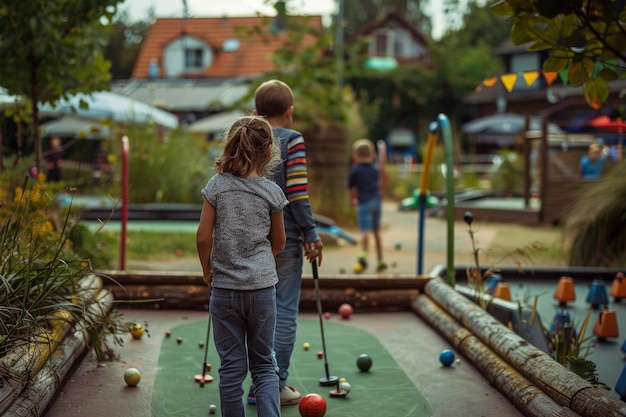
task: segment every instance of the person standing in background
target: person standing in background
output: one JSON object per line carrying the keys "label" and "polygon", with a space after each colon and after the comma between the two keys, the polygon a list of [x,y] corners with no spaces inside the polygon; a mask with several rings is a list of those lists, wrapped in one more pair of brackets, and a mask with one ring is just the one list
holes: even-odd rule
{"label": "person standing in background", "polygon": [[45,154],[45,158],[47,165],[47,177],[48,181],[53,182],[57,182],[62,180],[63,152],[61,145],[61,139],[58,137],[53,137],[50,142],[50,148]]}
{"label": "person standing in background", "polygon": [[382,245],[380,233],[380,225],[382,210],[382,183],[379,169],[375,163],[376,159],[376,154],[373,142],[368,139],[359,139],[353,145],[353,156],[355,164],[349,172],[347,185],[349,190],[351,205],[357,209],[358,226],[361,233],[361,251],[357,260],[358,269],[355,266],[355,272],[360,272],[367,268],[367,262],[369,247],[369,236],[372,235],[376,250],[377,262],[377,272],[382,272],[388,268],[383,256]]}

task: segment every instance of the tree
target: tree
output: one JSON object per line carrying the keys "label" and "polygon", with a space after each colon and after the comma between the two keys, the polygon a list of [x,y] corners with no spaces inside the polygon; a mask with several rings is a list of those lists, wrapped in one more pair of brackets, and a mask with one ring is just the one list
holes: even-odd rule
{"label": "tree", "polygon": [[419,64],[401,65],[392,71],[382,72],[362,69],[355,64],[347,76],[348,81],[356,92],[362,93],[360,99],[378,108],[373,117],[365,117],[371,137],[384,138],[392,127],[405,126],[425,134],[429,122],[435,119],[440,112],[444,111],[454,124],[463,117],[467,108],[463,103],[463,97],[472,91],[486,77],[496,72],[501,64],[499,59],[493,56],[492,49],[508,36],[508,24],[489,10],[474,3],[467,8],[467,13],[463,18],[463,25],[446,33],[440,42],[430,44],[432,68]]}
{"label": "tree", "polygon": [[349,1],[343,0],[338,0],[344,2],[344,23],[345,35],[348,37],[352,35],[364,25],[374,20],[379,16],[394,9],[403,15],[424,33],[431,33],[432,27],[430,16],[426,11],[426,7],[429,3],[429,0],[356,0]]}
{"label": "tree", "polygon": [[147,19],[135,22],[131,22],[127,12],[125,11],[117,15],[114,19],[111,32],[104,52],[105,58],[111,62],[111,69],[110,71],[112,79],[127,79],[131,78],[132,71],[144,40],[151,26],[154,15],[154,9],[150,8],[147,13]]}
{"label": "tree", "polygon": [[19,122],[29,122],[35,150],[36,165],[41,168],[42,152],[39,128],[40,116],[37,103],[55,103],[71,94],[82,92],[86,93],[109,88],[109,63],[105,59],[102,52],[106,42],[107,24],[114,16],[116,7],[120,0],[57,0],[53,2],[45,0],[33,0],[18,2],[0,0],[0,84],[11,94],[21,97],[20,108],[11,108],[8,113]]}
{"label": "tree", "polygon": [[[253,82],[248,95],[242,98],[240,105],[251,101],[257,86],[263,81],[273,78],[280,79],[292,87],[296,100],[294,111],[295,127],[302,132],[306,140],[307,154],[307,164],[309,171],[309,191],[318,214],[337,216],[348,211],[348,201],[345,197],[345,179],[349,157],[349,133],[345,126],[352,103],[350,93],[339,83],[336,60],[329,48],[332,42],[332,33],[324,28],[314,28],[308,23],[311,17],[303,16],[290,16],[281,6],[283,2],[277,2],[278,17],[265,17],[261,25],[253,27],[236,27],[237,34],[244,40],[252,39],[266,41],[272,37],[279,35],[283,41],[282,46],[273,52],[271,59],[275,64],[277,69],[263,75]],[[314,41],[304,43],[305,39]]]}
{"label": "tree", "polygon": [[[509,17],[513,24],[510,35],[513,42],[518,45],[528,43],[531,50],[548,49],[549,57],[543,64],[544,71],[565,72],[572,86],[582,86],[586,102],[593,108],[599,108],[609,95],[607,81],[625,77],[626,72],[623,66],[626,58],[626,0],[510,0],[499,2],[491,8],[496,14]],[[595,183],[583,188],[565,219],[564,234],[568,247],[568,263],[574,266],[608,266],[623,265],[626,254],[626,235],[624,227],[624,184],[626,165],[621,163],[608,174]],[[626,117],[626,106],[621,106],[622,117]]]}
{"label": "tree", "polygon": [[[480,45],[484,45],[491,48],[495,48],[508,38],[511,26],[504,18],[496,15],[488,7],[480,6],[475,2],[471,2],[462,17],[460,26],[447,31],[441,39],[439,44],[449,48],[455,45],[460,48],[475,47]],[[454,0],[448,0],[449,3]]]}
{"label": "tree", "polygon": [[626,60],[626,0],[502,0],[491,7],[495,14],[508,17],[512,21],[511,40],[517,45],[529,43],[529,50],[549,50],[549,57],[543,64],[543,70],[547,72],[557,72],[566,71],[570,84],[575,87],[582,86],[586,102],[594,109],[598,109],[609,96],[607,81],[623,78],[626,73],[623,64]]}

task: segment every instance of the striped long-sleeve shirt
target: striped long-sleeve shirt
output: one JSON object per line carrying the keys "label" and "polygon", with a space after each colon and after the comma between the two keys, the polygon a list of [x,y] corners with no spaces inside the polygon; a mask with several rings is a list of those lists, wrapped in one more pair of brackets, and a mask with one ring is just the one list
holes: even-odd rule
{"label": "striped long-sleeve shirt", "polygon": [[300,133],[294,130],[279,128],[274,128],[274,134],[280,139],[281,155],[283,162],[275,177],[276,182],[284,191],[289,204],[284,210],[285,227],[287,239],[303,239],[306,243],[320,240],[315,228],[315,223],[309,199],[307,183],[307,168],[306,151],[304,139]]}

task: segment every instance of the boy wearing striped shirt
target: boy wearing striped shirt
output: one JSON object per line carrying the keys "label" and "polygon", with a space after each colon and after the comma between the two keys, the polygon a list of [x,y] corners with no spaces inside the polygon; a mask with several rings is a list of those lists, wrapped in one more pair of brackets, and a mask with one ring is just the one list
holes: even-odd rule
{"label": "boy wearing striped shirt", "polygon": [[[295,343],[297,322],[300,299],[300,291],[304,257],[310,262],[316,261],[321,266],[323,244],[318,234],[308,195],[306,151],[304,139],[301,133],[292,129],[293,121],[294,96],[290,87],[284,82],[277,80],[270,80],[260,84],[255,93],[255,107],[254,114],[266,118],[273,128],[275,137],[280,141],[282,164],[275,176],[276,183],[283,189],[289,203],[283,210],[286,236],[287,240],[285,249],[276,256],[276,263],[279,281],[276,286],[277,306],[277,318],[275,338],[275,352],[278,366],[281,404],[299,404],[302,394],[296,389],[287,385],[288,368]],[[255,403],[253,387],[248,398],[248,403]]]}

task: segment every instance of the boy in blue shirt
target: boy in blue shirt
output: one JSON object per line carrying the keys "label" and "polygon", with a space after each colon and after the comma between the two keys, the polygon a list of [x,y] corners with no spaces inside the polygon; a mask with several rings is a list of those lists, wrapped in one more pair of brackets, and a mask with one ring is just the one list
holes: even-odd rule
{"label": "boy in blue shirt", "polygon": [[353,144],[353,155],[355,162],[349,173],[348,182],[349,193],[352,206],[357,208],[358,225],[361,233],[361,251],[355,267],[355,272],[361,272],[367,268],[367,261],[369,246],[369,236],[372,235],[376,247],[377,265],[377,272],[382,272],[387,269],[387,265],[383,258],[380,231],[380,224],[382,208],[382,184],[379,169],[375,163],[376,155],[373,143],[367,139],[360,139]]}

